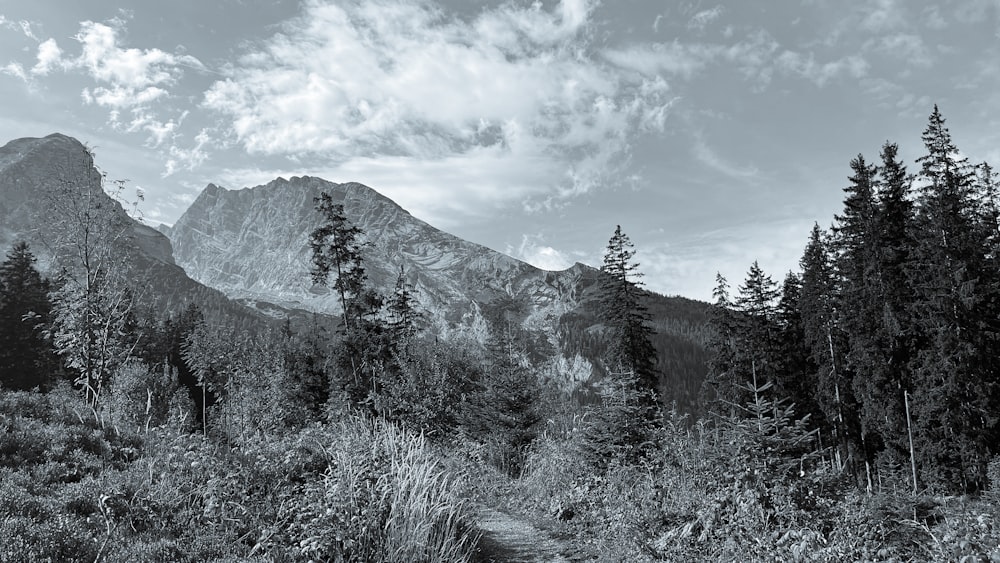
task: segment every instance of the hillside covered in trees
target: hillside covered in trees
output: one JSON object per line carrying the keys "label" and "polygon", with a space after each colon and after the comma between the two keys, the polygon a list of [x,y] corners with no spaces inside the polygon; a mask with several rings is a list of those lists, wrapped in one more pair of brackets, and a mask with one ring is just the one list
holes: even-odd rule
{"label": "hillside covered in trees", "polygon": [[[52,252],[49,268],[39,268],[31,244],[15,243],[0,266],[0,539],[0,561],[485,561],[513,557],[484,522],[499,512],[546,540],[544,553],[575,561],[803,561],[1000,560],[999,457],[1000,206],[993,168],[964,160],[936,107],[922,139],[926,150],[911,173],[891,142],[883,146],[876,165],[861,155],[851,160],[843,210],[828,231],[816,226],[806,243],[800,269],[778,283],[755,263],[735,289],[719,276],[714,305],[658,299],[644,289],[633,243],[618,225],[588,286],[595,298],[559,322],[558,344],[597,366],[584,398],[550,383],[537,367],[548,349],[524,324],[523,303],[494,301],[482,308],[476,331],[442,337],[429,326],[403,267],[391,292],[379,291],[368,278],[363,233],[327,193],[318,197],[310,240],[312,281],[338,302],[339,317],[315,315],[249,324],[243,317],[207,314],[197,303],[159,310],[145,303],[125,245],[107,244],[108,237],[133,237],[117,220],[120,207],[94,206],[67,226],[76,251]],[[688,365],[706,360],[707,379]]]}

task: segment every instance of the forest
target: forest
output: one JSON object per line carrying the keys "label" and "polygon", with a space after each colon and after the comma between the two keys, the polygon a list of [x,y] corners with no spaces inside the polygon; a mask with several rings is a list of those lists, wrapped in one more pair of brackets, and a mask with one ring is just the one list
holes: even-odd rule
{"label": "forest", "polygon": [[[476,523],[485,509],[512,515],[550,538],[565,561],[1000,561],[1000,204],[996,171],[963,157],[935,106],[922,137],[924,154],[909,169],[889,141],[871,163],[862,153],[850,160],[842,210],[825,230],[817,224],[805,240],[800,269],[777,282],[754,262],[734,290],[721,275],[702,324],[655,324],[633,244],[619,225],[608,242],[593,309],[565,319],[559,338],[598,361],[601,375],[590,401],[559,392],[535,372],[532,355],[543,349],[523,327],[515,306],[485,306],[486,342],[466,337],[439,339],[431,331],[402,269],[393,292],[376,292],[365,275],[363,234],[325,193],[316,203],[317,225],[310,239],[313,281],[335,292],[342,314],[256,322],[193,304],[158,312],[132,264],[123,216],[94,204],[85,193],[65,207],[46,274],[28,243],[15,243],[0,266],[0,561],[507,561]],[[700,354],[667,336],[684,331],[707,343],[707,378],[699,388],[665,389],[668,372],[688,363],[658,356],[657,345],[689,358]],[[585,330],[585,317],[600,318],[600,330]]]}

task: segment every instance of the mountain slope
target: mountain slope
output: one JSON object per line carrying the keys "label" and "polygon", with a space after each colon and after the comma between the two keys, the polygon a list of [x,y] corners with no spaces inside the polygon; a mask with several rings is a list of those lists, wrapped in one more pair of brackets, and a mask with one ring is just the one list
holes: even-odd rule
{"label": "mountain slope", "polygon": [[123,207],[104,191],[101,173],[94,167],[92,156],[84,145],[70,137],[56,133],[43,138],[25,138],[14,140],[0,148],[0,248],[5,252],[17,240],[27,240],[43,269],[51,267],[54,253],[60,251],[62,210],[74,208],[82,197],[93,196],[97,208],[109,209],[129,226],[130,234],[123,241],[138,284],[146,290],[142,294],[148,304],[161,313],[178,310],[191,301],[198,303],[210,317],[225,317],[246,326],[259,322],[255,313],[231,301],[218,291],[204,286],[190,279],[174,260],[169,239],[156,230],[130,218]]}
{"label": "mountain slope", "polygon": [[425,307],[455,322],[474,303],[483,304],[505,294],[528,298],[535,306],[568,301],[581,267],[558,273],[545,272],[510,257],[437,230],[368,187],[357,183],[337,184],[313,177],[294,177],[289,180],[280,178],[262,186],[232,191],[210,184],[172,228],[168,230],[178,262],[194,279],[228,293],[231,297],[323,312],[338,312],[337,298],[326,288],[313,286],[309,273],[311,253],[307,237],[319,225],[319,216],[314,209],[314,199],[323,191],[330,193],[335,201],[343,204],[348,218],[363,231],[370,245],[365,254],[365,265],[373,285],[384,290],[391,289],[402,265]]}
{"label": "mountain slope", "polygon": [[[385,294],[391,291],[402,265],[421,305],[434,318],[434,331],[446,338],[458,331],[482,340],[486,318],[506,318],[518,322],[530,337],[529,355],[536,364],[547,364],[553,377],[574,388],[600,373],[591,368],[603,351],[600,314],[596,304],[599,271],[579,263],[564,271],[549,272],[441,231],[420,220],[369,187],[356,183],[337,184],[315,177],[293,177],[288,180],[280,178],[264,185],[232,191],[210,184],[172,228],[163,229],[171,238],[177,262],[195,279],[251,305],[266,308],[270,305],[329,313],[340,312],[336,297],[325,287],[313,287],[310,276],[311,253],[308,236],[320,223],[314,200],[324,190],[343,206],[348,220],[361,229],[370,244],[365,253],[365,266],[373,285]],[[650,294],[651,309],[661,313],[655,320],[660,335],[656,343],[661,356],[658,364],[666,371],[665,388],[676,389],[679,402],[692,405],[705,370],[702,331],[706,304]]]}

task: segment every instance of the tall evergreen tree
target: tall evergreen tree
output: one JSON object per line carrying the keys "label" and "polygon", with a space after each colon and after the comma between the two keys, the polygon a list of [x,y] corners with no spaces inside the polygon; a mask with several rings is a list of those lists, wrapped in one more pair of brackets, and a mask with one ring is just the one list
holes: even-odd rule
{"label": "tall evergreen tree", "polygon": [[337,292],[343,313],[344,325],[348,332],[362,322],[369,309],[365,288],[367,277],[363,264],[362,250],[361,229],[353,225],[345,215],[343,203],[335,203],[330,193],[322,192],[316,201],[316,210],[322,215],[322,224],[310,234],[313,266],[311,272],[314,284],[323,285],[329,283],[331,275],[335,276],[331,287]]}
{"label": "tall evergreen tree", "polygon": [[754,353],[760,353],[762,361],[766,360],[766,356],[773,347],[777,317],[777,301],[780,295],[778,287],[772,278],[763,271],[758,262],[754,261],[743,284],[738,287],[738,291],[735,301],[735,308],[742,314],[743,334],[748,343],[747,348],[754,348]]}
{"label": "tall evergreen tree", "polygon": [[734,363],[731,385],[740,392],[735,398],[735,403],[742,407],[751,401],[752,397],[747,391],[750,387],[767,383],[775,384],[779,365],[778,349],[777,301],[779,294],[778,287],[771,277],[754,261],[743,284],[739,286],[735,301],[735,308],[738,313],[738,335],[737,353]]}
{"label": "tall evergreen tree", "polygon": [[709,319],[712,334],[708,346],[711,355],[708,373],[701,395],[701,402],[705,405],[718,401],[723,409],[731,412],[737,400],[735,388],[732,384],[733,376],[732,370],[736,364],[738,329],[738,316],[734,310],[728,280],[720,273],[716,274],[716,285],[713,291],[714,302]]}
{"label": "tall evergreen tree", "polygon": [[853,173],[846,188],[843,214],[837,216],[834,231],[835,267],[839,281],[837,322],[847,340],[846,361],[843,367],[844,379],[848,384],[839,388],[842,404],[857,404],[859,431],[858,438],[863,451],[867,482],[872,483],[871,466],[876,450],[880,448],[881,436],[876,429],[864,424],[866,407],[877,409],[869,392],[872,372],[884,364],[883,346],[875,338],[877,321],[883,308],[879,263],[880,246],[876,194],[878,183],[878,168],[866,162],[860,154],[849,163]]}
{"label": "tall evergreen tree", "polygon": [[335,202],[330,194],[323,192],[317,200],[316,210],[322,215],[322,224],[310,234],[313,267],[311,272],[314,283],[324,285],[329,284],[331,275],[336,276],[331,287],[337,292],[343,312],[343,339],[338,362],[347,375],[341,382],[344,389],[352,400],[358,403],[374,404],[388,362],[392,361],[391,349],[382,313],[384,299],[369,286],[362,253],[364,246],[361,229],[353,225],[345,215],[343,204]]}
{"label": "tall evergreen tree", "polygon": [[412,285],[407,279],[404,267],[401,265],[393,293],[386,302],[387,312],[389,316],[387,326],[393,345],[398,349],[403,349],[417,333],[423,320],[423,314],[417,307],[417,303]]}
{"label": "tall evergreen tree", "polygon": [[912,391],[909,374],[909,364],[912,352],[912,333],[908,310],[912,297],[904,267],[911,249],[910,226],[913,210],[910,198],[911,178],[907,175],[905,166],[898,158],[898,146],[887,142],[882,147],[880,172],[881,178],[876,195],[875,231],[867,236],[874,242],[866,246],[875,249],[864,280],[866,301],[860,308],[869,319],[855,324],[865,331],[852,341],[852,355],[857,364],[853,387],[857,396],[861,398],[861,424],[870,455],[879,450],[880,466],[900,467],[908,463],[908,455],[904,395]]}
{"label": "tall evergreen tree", "polygon": [[655,371],[656,352],[651,340],[653,333],[647,308],[643,303],[644,295],[638,263],[634,262],[635,250],[628,236],[623,233],[619,224],[610,240],[603,259],[601,283],[604,319],[611,330],[612,340],[609,352],[609,361],[621,371],[632,371],[636,375],[642,395],[649,393],[656,398],[660,397],[659,378]]}
{"label": "tall evergreen tree", "polygon": [[833,427],[837,446],[836,452],[841,464],[856,474],[855,454],[860,444],[860,430],[851,389],[852,378],[846,367],[846,357],[848,346],[847,336],[839,324],[839,299],[840,283],[834,267],[827,234],[816,224],[813,229],[800,264],[803,271],[800,305],[805,340],[810,352],[810,357],[817,367],[815,397],[826,418]]}
{"label": "tall evergreen tree", "polygon": [[815,397],[817,367],[811,356],[806,340],[801,311],[802,285],[801,276],[789,271],[783,282],[780,297],[777,307],[778,334],[777,359],[777,388],[778,396],[789,401],[798,415],[811,417],[810,426],[815,427],[821,424],[824,417]]}
{"label": "tall evergreen tree", "polygon": [[43,331],[51,320],[51,303],[48,296],[50,286],[35,267],[36,260],[27,243],[22,241],[14,244],[0,268],[0,387],[15,389],[45,388],[56,374],[58,363],[50,342],[46,339]]}
{"label": "tall evergreen tree", "polygon": [[991,233],[983,221],[976,196],[974,170],[960,154],[952,139],[941,114],[936,105],[922,136],[927,153],[918,160],[921,166],[918,204],[913,230],[915,243],[907,265],[907,273],[915,294],[910,313],[919,332],[919,351],[914,359],[912,412],[915,429],[914,441],[921,476],[925,483],[955,489],[979,489],[984,483],[990,443],[998,421],[996,402],[1000,364],[996,323],[997,278],[989,263]]}

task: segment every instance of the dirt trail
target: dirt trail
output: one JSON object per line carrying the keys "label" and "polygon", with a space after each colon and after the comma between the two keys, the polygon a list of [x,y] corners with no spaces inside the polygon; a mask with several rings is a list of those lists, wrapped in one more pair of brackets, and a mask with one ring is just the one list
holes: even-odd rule
{"label": "dirt trail", "polygon": [[565,563],[581,560],[572,556],[574,549],[564,543],[553,538],[527,521],[493,509],[484,507],[480,510],[477,524],[483,535],[480,544],[480,556],[478,560],[484,563]]}

